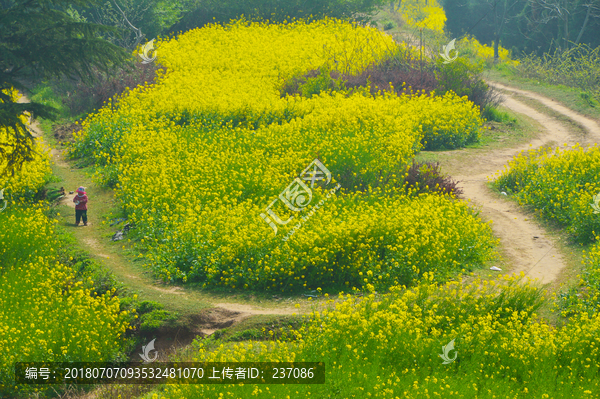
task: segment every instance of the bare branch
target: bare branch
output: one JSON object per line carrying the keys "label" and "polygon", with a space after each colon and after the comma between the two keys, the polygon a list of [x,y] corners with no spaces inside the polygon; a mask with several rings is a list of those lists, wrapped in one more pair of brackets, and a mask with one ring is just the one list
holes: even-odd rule
{"label": "bare branch", "polygon": [[115,5],[121,13],[124,19],[131,28],[135,31],[136,39],[135,45],[132,47],[135,48],[139,44],[144,36],[144,35],[141,30],[141,29],[135,27],[129,20],[125,14],[116,1],[117,0],[113,0]]}

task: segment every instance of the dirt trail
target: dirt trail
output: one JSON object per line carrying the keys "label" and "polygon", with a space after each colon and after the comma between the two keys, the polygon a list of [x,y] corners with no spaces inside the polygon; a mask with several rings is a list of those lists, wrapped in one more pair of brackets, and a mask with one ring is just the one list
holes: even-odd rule
{"label": "dirt trail", "polygon": [[511,158],[523,150],[538,148],[544,145],[563,146],[564,142],[570,145],[578,142],[583,145],[598,141],[600,137],[600,127],[596,122],[577,113],[545,97],[532,93],[507,87],[496,83],[491,84],[497,88],[531,98],[577,122],[586,130],[587,135],[583,137],[570,131],[569,127],[551,116],[541,113],[508,95],[503,96],[503,105],[514,112],[526,115],[541,124],[545,130],[534,140],[524,146],[487,153],[468,163],[454,178],[460,181],[463,189],[463,196],[481,209],[482,220],[493,220],[492,227],[495,235],[501,239],[504,254],[510,264],[503,267],[503,272],[518,273],[522,271],[528,276],[539,279],[543,284],[553,282],[566,265],[563,258],[556,248],[553,241],[535,221],[529,220],[527,215],[515,203],[492,192],[486,185],[488,178],[493,179],[495,173],[503,168]]}
{"label": "dirt trail", "polygon": [[600,138],[600,124],[596,121],[580,114],[560,104],[554,100],[535,93],[522,90],[506,86],[495,82],[491,84],[498,89],[515,93],[528,97],[537,101],[557,112],[568,117],[584,128],[588,133],[588,143],[597,142]]}

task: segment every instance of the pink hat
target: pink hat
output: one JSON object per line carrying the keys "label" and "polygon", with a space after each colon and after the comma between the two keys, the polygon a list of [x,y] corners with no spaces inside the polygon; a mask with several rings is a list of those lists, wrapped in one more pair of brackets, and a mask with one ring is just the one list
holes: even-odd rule
{"label": "pink hat", "polygon": [[79,192],[83,192],[81,193],[85,192],[85,188],[82,186],[80,186],[77,190]]}

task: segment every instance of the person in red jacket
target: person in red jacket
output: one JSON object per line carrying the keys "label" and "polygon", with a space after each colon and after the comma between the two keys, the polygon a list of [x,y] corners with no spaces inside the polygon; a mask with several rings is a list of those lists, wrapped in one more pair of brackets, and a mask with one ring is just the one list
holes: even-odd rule
{"label": "person in red jacket", "polygon": [[76,214],[76,221],[75,226],[79,226],[80,220],[83,219],[83,225],[87,227],[87,206],[88,198],[86,193],[84,187],[79,187],[77,191],[77,195],[72,199],[75,204]]}

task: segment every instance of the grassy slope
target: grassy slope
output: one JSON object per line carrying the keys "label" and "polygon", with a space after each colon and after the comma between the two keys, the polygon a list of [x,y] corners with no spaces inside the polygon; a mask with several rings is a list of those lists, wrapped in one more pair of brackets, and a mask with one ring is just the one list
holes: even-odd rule
{"label": "grassy slope", "polygon": [[552,99],[573,110],[593,119],[600,120],[600,104],[592,104],[581,97],[582,90],[562,85],[551,85],[518,76],[514,71],[503,65],[488,69],[485,74],[486,79],[533,92],[540,94]]}

